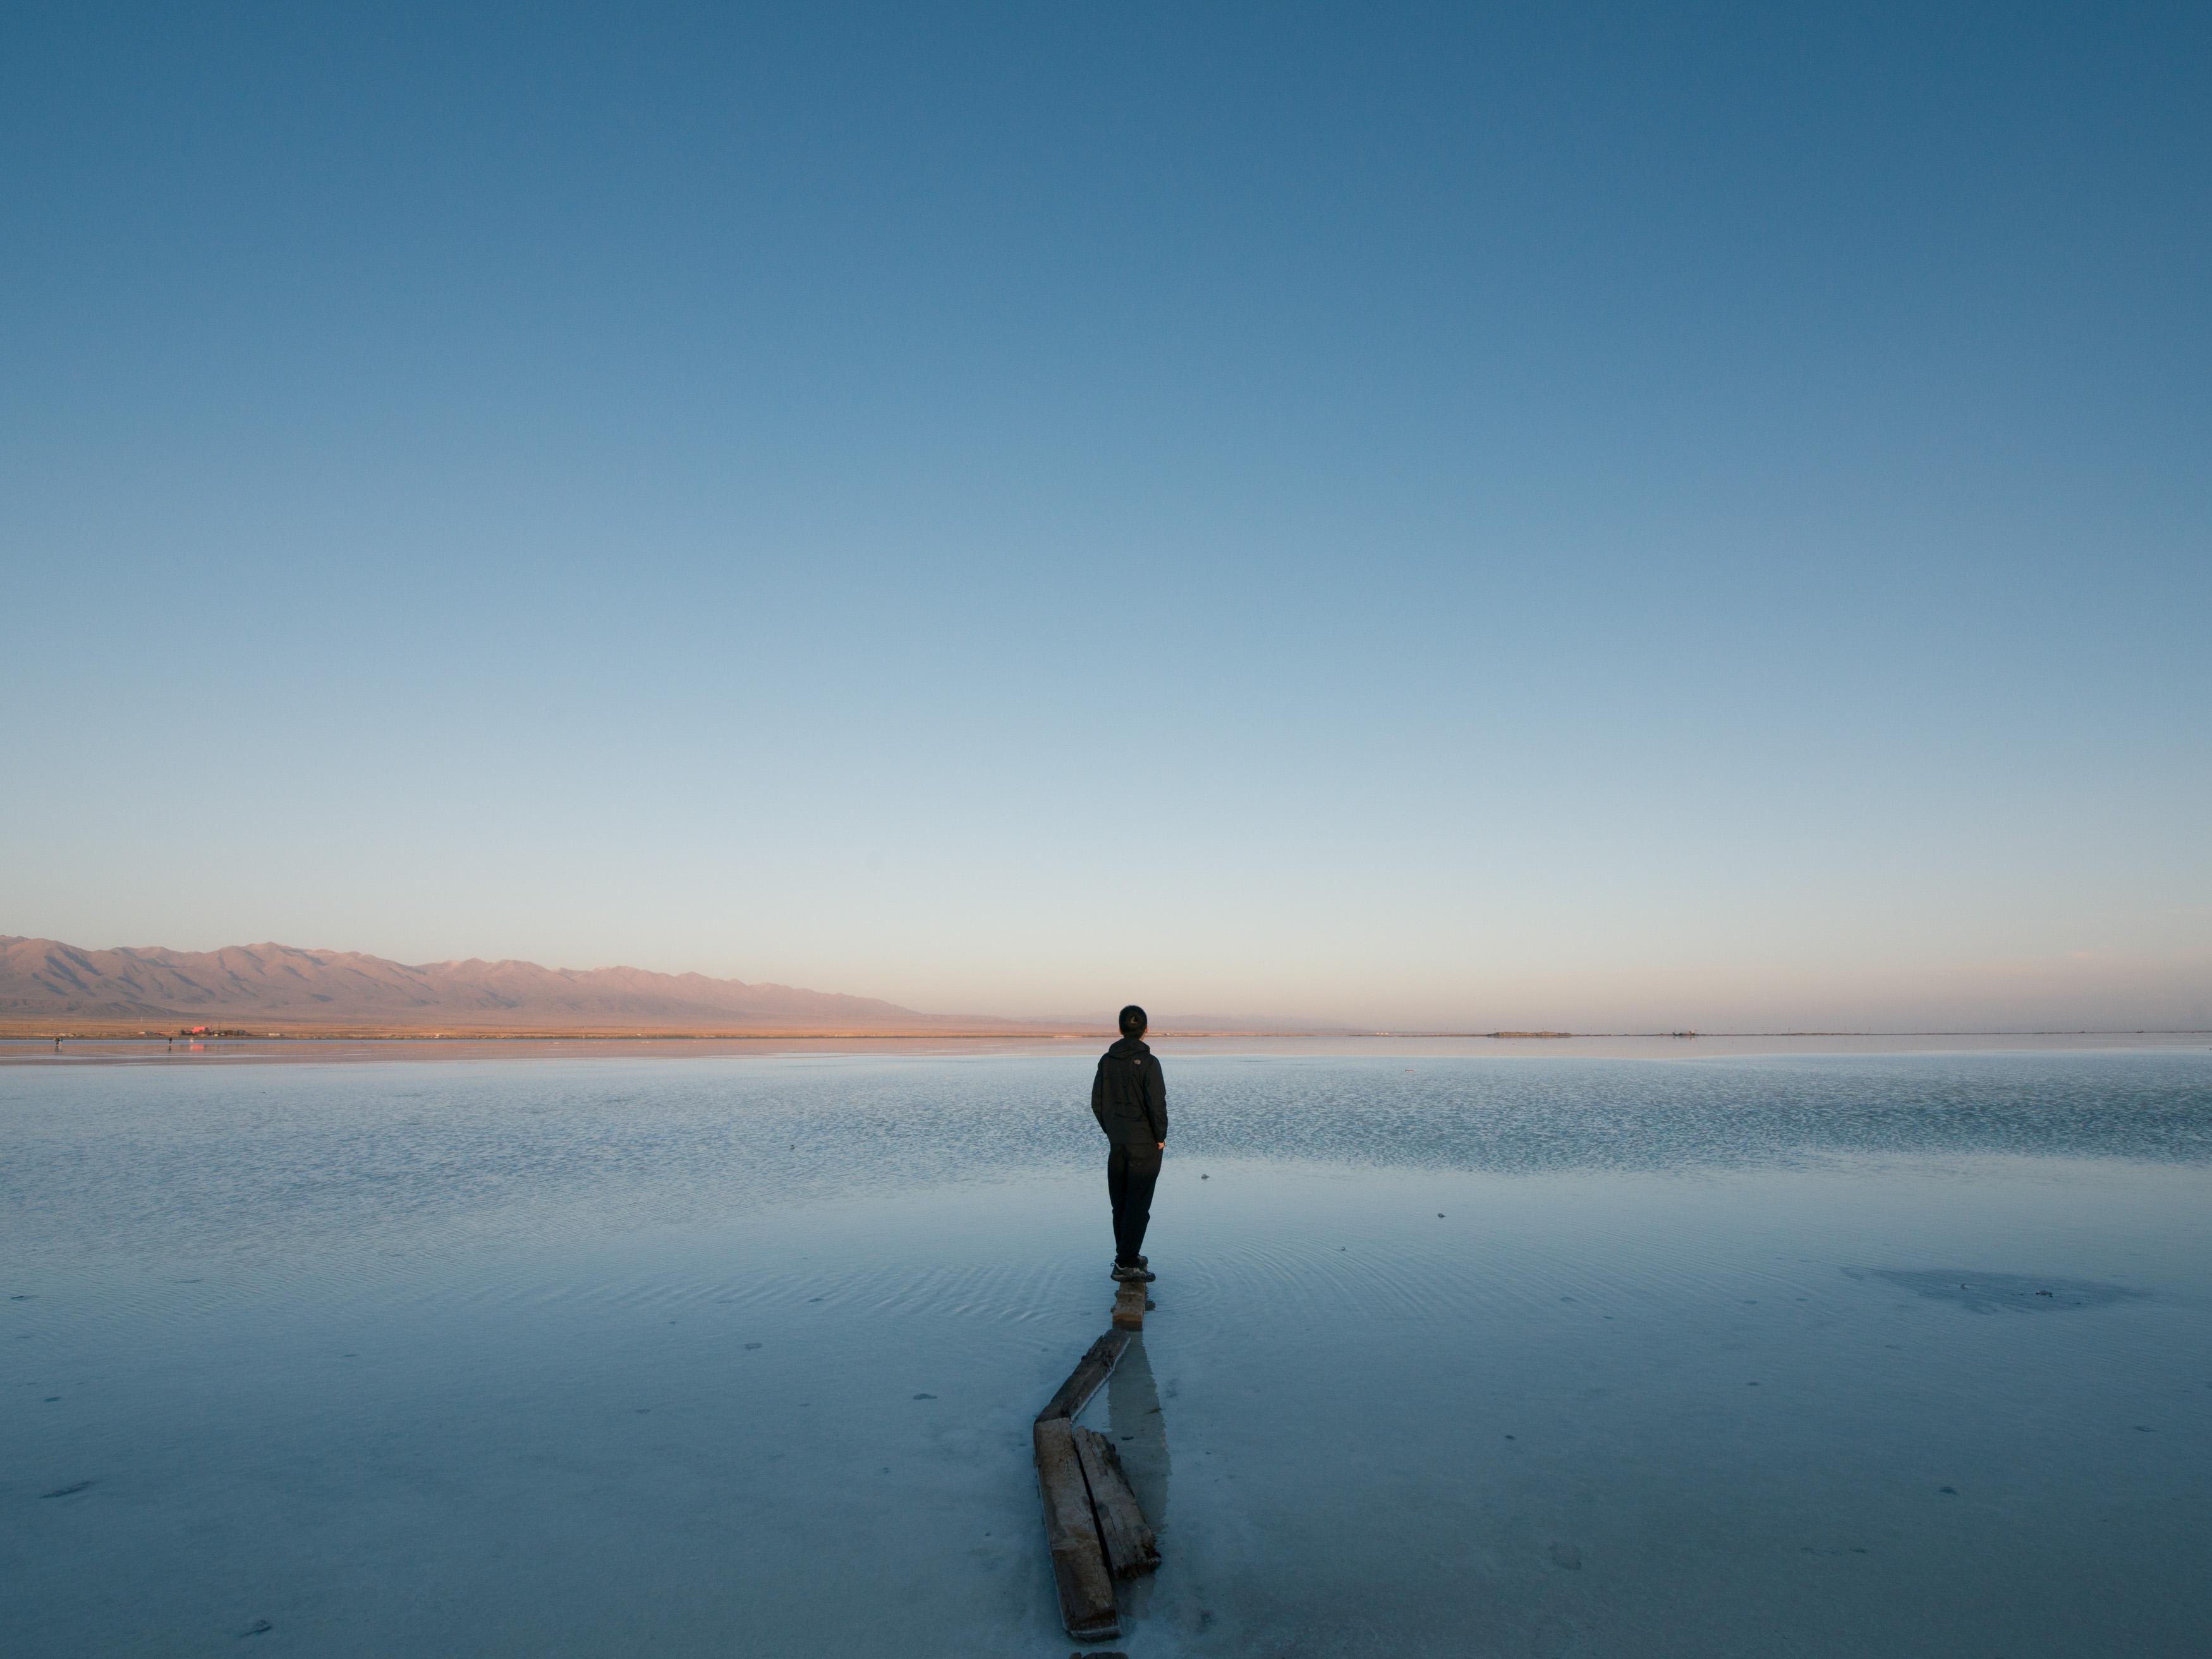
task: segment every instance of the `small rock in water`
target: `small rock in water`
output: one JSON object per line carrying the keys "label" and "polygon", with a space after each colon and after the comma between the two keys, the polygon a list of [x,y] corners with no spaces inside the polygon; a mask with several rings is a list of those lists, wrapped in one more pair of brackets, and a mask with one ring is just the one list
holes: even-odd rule
{"label": "small rock in water", "polygon": [[1945,1486],[1938,1489],[1942,1494],[1958,1495],[1957,1491],[1954,1486]]}
{"label": "small rock in water", "polygon": [[757,1340],[743,1345],[747,1351],[757,1350],[762,1347],[763,1344]]}
{"label": "small rock in water", "polygon": [[913,1401],[934,1401],[939,1397],[930,1393],[924,1392],[914,1394],[911,1397]]}
{"label": "small rock in water", "polygon": [[235,1633],[238,1639],[244,1639],[270,1632],[274,1626],[266,1619],[261,1619]]}
{"label": "small rock in water", "polygon": [[79,1494],[88,1490],[94,1482],[88,1480],[76,1482],[40,1494],[42,1499],[59,1498]]}
{"label": "small rock in water", "polygon": [[1550,1548],[1550,1555],[1554,1565],[1565,1570],[1579,1571],[1583,1565],[1581,1552],[1577,1547],[1565,1543],[1554,1543]]}

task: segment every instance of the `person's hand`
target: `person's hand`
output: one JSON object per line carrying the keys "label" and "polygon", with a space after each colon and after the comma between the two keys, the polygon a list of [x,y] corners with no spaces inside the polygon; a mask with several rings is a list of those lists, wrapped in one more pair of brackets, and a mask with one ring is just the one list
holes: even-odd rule
{"label": "person's hand", "polygon": [[1156,1143],[1156,1149],[1164,1152],[1164,1141]]}

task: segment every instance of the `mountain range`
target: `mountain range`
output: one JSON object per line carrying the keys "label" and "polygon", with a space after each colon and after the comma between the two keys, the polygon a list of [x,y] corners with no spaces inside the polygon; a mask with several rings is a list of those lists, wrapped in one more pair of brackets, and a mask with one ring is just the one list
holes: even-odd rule
{"label": "mountain range", "polygon": [[261,1031],[460,1030],[477,1033],[556,1030],[587,1034],[1031,1031],[1041,1028],[1027,1022],[927,1015],[884,1000],[784,986],[617,967],[588,969],[550,969],[524,961],[464,960],[410,965],[357,952],[310,949],[270,943],[191,952],[154,947],[93,950],[42,938],[0,935],[0,1025],[48,1030],[72,1024],[108,1030],[246,1024]]}

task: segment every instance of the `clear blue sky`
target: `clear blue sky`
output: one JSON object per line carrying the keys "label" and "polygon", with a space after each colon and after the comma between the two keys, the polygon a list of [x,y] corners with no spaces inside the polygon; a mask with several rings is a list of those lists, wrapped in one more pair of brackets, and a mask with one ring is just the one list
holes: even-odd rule
{"label": "clear blue sky", "polygon": [[92,7],[17,3],[0,20],[0,539],[6,610],[0,931],[194,949],[264,938],[422,960],[473,955],[714,972],[882,995],[934,1011],[1067,1012],[1119,1004],[1461,1025],[2212,1024],[2212,9],[2180,6],[1388,8]]}

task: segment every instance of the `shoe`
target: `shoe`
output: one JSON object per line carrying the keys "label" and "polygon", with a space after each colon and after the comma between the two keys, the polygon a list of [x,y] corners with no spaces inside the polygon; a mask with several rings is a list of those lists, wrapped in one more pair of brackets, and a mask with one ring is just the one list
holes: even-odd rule
{"label": "shoe", "polygon": [[1127,1282],[1139,1269],[1125,1267],[1117,1261],[1110,1267],[1109,1278],[1116,1282]]}
{"label": "shoe", "polygon": [[1154,1281],[1158,1276],[1141,1265],[1141,1258],[1139,1264],[1125,1267],[1116,1264],[1110,1275],[1115,1281],[1124,1283],[1149,1283]]}

